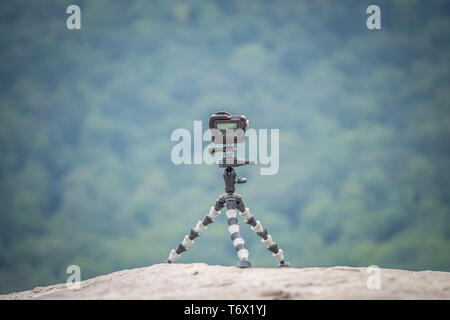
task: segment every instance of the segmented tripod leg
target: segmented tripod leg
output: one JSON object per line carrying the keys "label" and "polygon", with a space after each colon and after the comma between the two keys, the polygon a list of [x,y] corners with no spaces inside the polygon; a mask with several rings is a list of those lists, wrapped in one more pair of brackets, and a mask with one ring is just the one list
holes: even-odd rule
{"label": "segmented tripod leg", "polygon": [[270,251],[271,251],[274,258],[280,263],[278,267],[288,267],[291,265],[285,261],[283,250],[278,247],[277,243],[273,242],[272,238],[270,234],[268,234],[267,229],[262,227],[260,221],[256,221],[254,216],[250,212],[248,207],[243,210],[243,203],[239,209],[241,211],[240,214],[244,219],[247,224],[251,225],[251,229],[256,232],[258,236],[262,238],[261,241],[266,247]]}
{"label": "segmented tripod leg", "polygon": [[[190,234],[185,236],[183,242],[179,243],[176,249],[172,249],[170,253],[168,258],[167,263],[171,263],[180,258],[180,254],[186,250],[190,246],[194,243],[194,239],[198,237],[202,231],[206,230],[207,228],[206,226],[214,222],[214,220],[220,213],[220,202],[219,205],[216,201],[216,206],[211,208],[208,214],[204,217],[202,221],[198,221],[194,228],[190,230]],[[215,209],[218,208],[218,210]],[[222,206],[223,208],[223,203]]]}
{"label": "segmented tripod leg", "polygon": [[251,263],[248,259],[249,253],[245,246],[245,240],[240,236],[236,210],[232,207],[227,206],[226,217],[227,215],[229,228],[228,229],[231,236],[231,240],[232,240],[239,259],[240,259],[240,263],[239,267],[244,268],[251,267]]}

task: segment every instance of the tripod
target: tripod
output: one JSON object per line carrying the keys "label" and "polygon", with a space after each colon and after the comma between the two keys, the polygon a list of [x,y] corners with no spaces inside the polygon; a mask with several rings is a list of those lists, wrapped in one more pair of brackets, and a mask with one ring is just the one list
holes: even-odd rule
{"label": "tripod", "polygon": [[[223,175],[225,186],[225,193],[220,196],[217,200],[214,207],[211,207],[209,213],[205,215],[202,221],[198,221],[195,227],[191,229],[189,235],[185,236],[183,241],[179,243],[176,249],[172,249],[168,258],[167,263],[171,263],[180,258],[180,254],[193,244],[195,238],[199,237],[200,233],[207,229],[207,225],[213,223],[215,218],[219,215],[222,208],[226,207],[226,213],[229,233],[238,257],[240,261],[239,267],[244,268],[251,267],[251,263],[248,259],[249,253],[246,248],[244,239],[240,236],[236,209],[239,209],[239,215],[243,217],[246,224],[250,225],[252,230],[256,232],[258,236],[262,238],[261,241],[272,254],[275,259],[279,262],[279,267],[290,267],[289,263],[285,261],[283,250],[278,248],[277,243],[273,242],[272,238],[267,229],[262,227],[261,223],[255,219],[255,218],[245,206],[242,198],[239,194],[235,193],[235,184],[247,183],[245,178],[236,178],[236,173],[233,167],[249,164],[254,164],[249,161],[238,160],[236,157],[226,157],[219,163],[219,167],[225,167]],[[218,148],[213,148],[212,153],[223,149]],[[229,152],[231,147],[224,147],[223,150]]]}

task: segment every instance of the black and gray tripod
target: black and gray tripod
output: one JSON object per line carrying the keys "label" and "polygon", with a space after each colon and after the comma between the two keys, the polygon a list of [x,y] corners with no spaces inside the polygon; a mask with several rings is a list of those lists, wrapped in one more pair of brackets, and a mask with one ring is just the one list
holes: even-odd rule
{"label": "black and gray tripod", "polygon": [[[220,214],[220,210],[226,207],[226,214],[228,221],[228,229],[231,235],[231,239],[236,250],[240,262],[239,267],[244,268],[251,267],[251,263],[248,259],[249,253],[245,246],[245,242],[239,232],[238,220],[236,209],[239,210],[239,215],[243,217],[246,223],[250,225],[252,230],[256,232],[258,236],[262,238],[261,241],[272,254],[275,259],[279,262],[279,267],[290,267],[289,263],[285,261],[283,252],[273,240],[267,229],[262,227],[261,222],[256,220],[255,218],[245,206],[242,198],[239,194],[235,193],[235,184],[247,183],[245,178],[236,178],[236,171],[232,168],[254,163],[250,161],[241,160],[234,157],[235,148],[230,143],[221,148],[211,148],[209,153],[223,152],[227,155],[219,162],[219,167],[225,168],[223,175],[225,186],[225,193],[218,198],[215,204],[205,216],[202,221],[198,221],[196,225],[184,239],[176,248],[171,250],[167,262],[171,263],[180,258],[180,254],[193,244],[195,238],[199,237],[200,233],[207,229],[207,225],[213,223],[215,218]],[[221,115],[225,114],[231,117],[228,113],[219,112],[215,114]],[[210,127],[216,127],[210,121]]]}

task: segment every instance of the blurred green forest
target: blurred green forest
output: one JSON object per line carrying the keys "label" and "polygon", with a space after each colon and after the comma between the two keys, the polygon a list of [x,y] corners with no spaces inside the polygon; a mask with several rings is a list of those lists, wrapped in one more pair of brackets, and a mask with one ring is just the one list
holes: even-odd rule
{"label": "blurred green forest", "polygon": [[[39,1],[1,1],[0,6],[0,293],[5,293],[66,281],[66,266],[80,265],[82,280],[114,271],[161,263],[223,192],[222,170],[214,165],[174,165],[171,161],[171,132],[178,127],[193,130],[193,120],[207,121],[213,112],[222,109],[249,117],[252,128],[280,128],[280,171],[274,176],[262,176],[258,166],[238,168],[237,173],[250,181],[236,190],[284,251],[288,262],[297,267],[340,265],[450,271],[450,1],[277,1],[273,0]],[[222,214],[177,262],[236,265],[238,261],[227,230],[226,219]],[[239,223],[254,266],[272,267],[278,265],[248,225]],[[72,3],[81,7],[81,30],[66,29],[66,7]],[[366,8],[372,4],[380,5],[382,30],[368,30]]]}

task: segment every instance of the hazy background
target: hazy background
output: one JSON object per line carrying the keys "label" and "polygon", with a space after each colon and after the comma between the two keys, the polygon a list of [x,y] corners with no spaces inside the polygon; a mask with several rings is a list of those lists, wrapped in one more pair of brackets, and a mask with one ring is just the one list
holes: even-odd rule
{"label": "hazy background", "polygon": [[[237,188],[249,208],[268,230],[294,267],[343,265],[450,271],[450,1],[336,1],[212,0],[178,1],[1,1],[0,10],[0,292],[4,293],[66,281],[66,266],[79,265],[84,279],[126,268],[146,266],[162,262],[223,192],[222,172],[216,165],[174,166],[170,159],[170,133],[177,128],[193,129],[193,120],[207,121],[211,113],[221,109],[248,115],[253,128],[280,128],[280,171],[275,176],[261,176],[259,167],[238,168],[238,174],[250,180]],[[221,215],[177,262],[203,262],[211,264],[236,265],[238,261],[228,233],[225,215]],[[270,267],[278,265],[248,225],[239,223],[254,265]],[[66,7],[72,3],[81,6],[82,30],[66,29]],[[371,3],[380,5],[382,30],[366,29],[366,9]]]}

